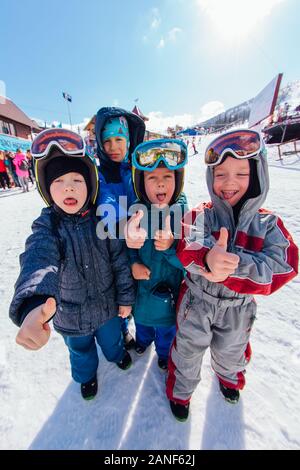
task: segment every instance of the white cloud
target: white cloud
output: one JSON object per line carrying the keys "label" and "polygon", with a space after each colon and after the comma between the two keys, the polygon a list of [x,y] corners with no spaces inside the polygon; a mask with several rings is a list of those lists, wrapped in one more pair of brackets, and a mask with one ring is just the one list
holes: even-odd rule
{"label": "white cloud", "polygon": [[158,8],[153,8],[151,12],[151,16],[152,16],[150,25],[151,29],[158,29],[161,23],[161,19],[160,14]]}
{"label": "white cloud", "polygon": [[171,41],[176,41],[177,35],[182,32],[182,29],[177,27],[175,27],[171,29],[167,34],[167,38]]}
{"label": "white cloud", "polygon": [[203,105],[197,115],[189,114],[187,113],[179,115],[169,116],[164,116],[162,112],[158,111],[154,111],[146,114],[150,120],[146,122],[146,126],[147,130],[155,132],[166,133],[167,127],[174,127],[178,124],[184,128],[191,127],[212,117],[224,111],[224,105],[219,101],[212,101]]}
{"label": "white cloud", "polygon": [[157,48],[164,48],[165,44],[165,42],[164,38],[161,38],[157,46]]}
{"label": "white cloud", "polygon": [[[167,32],[161,31],[161,24],[162,22],[159,10],[158,8],[152,8],[150,15],[150,21],[147,28],[142,37],[143,44],[156,44],[157,49],[161,49],[165,47],[167,42],[175,42],[178,36],[182,31],[182,29],[176,26],[171,29]],[[162,36],[158,42],[158,37],[159,33]]]}
{"label": "white cloud", "polygon": [[6,99],[6,86],[4,81],[0,80],[0,104],[5,104],[6,101],[5,97]]}
{"label": "white cloud", "polygon": [[119,101],[116,97],[113,101],[113,106],[117,107],[119,105]]}
{"label": "white cloud", "polygon": [[198,118],[198,122],[202,122],[225,111],[224,104],[219,101],[210,101],[202,106],[200,110],[200,114]]}

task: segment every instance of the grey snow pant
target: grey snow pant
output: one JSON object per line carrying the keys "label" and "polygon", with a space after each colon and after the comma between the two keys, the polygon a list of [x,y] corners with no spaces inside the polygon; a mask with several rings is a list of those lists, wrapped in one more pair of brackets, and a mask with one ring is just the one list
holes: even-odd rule
{"label": "grey snow pant", "polygon": [[166,392],[169,399],[184,404],[188,403],[201,378],[201,367],[204,354],[207,348],[210,347],[212,367],[221,382],[231,388],[242,389],[245,383],[244,371],[247,360],[245,353],[248,345],[250,332],[256,313],[256,304],[252,296],[248,295],[242,298],[222,299],[210,295],[196,287],[190,280],[186,279],[188,286],[180,304],[177,315],[177,328],[176,337],[171,348]]}

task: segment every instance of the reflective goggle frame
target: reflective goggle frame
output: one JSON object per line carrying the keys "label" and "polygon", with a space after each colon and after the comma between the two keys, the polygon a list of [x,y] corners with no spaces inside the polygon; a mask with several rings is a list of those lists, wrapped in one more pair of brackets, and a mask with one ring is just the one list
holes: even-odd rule
{"label": "reflective goggle frame", "polygon": [[187,161],[187,147],[185,143],[177,139],[158,139],[144,142],[137,146],[132,155],[132,166],[143,171],[152,171],[156,169],[161,161],[166,167],[171,170],[175,170],[183,167]]}
{"label": "reflective goggle frame", "polygon": [[263,150],[264,146],[262,138],[258,132],[253,130],[244,129],[242,130],[234,130],[221,135],[216,138],[210,143],[205,152],[205,163],[209,166],[216,166],[221,162],[225,154],[228,153],[232,154],[236,159],[247,159],[257,155],[257,154]]}
{"label": "reflective goggle frame", "polygon": [[82,137],[78,134],[74,132],[67,129],[56,129],[47,129],[38,134],[34,140],[31,147],[31,153],[34,158],[37,159],[45,158],[48,154],[53,146],[58,147],[64,154],[68,155],[72,155],[85,156],[85,143]]}

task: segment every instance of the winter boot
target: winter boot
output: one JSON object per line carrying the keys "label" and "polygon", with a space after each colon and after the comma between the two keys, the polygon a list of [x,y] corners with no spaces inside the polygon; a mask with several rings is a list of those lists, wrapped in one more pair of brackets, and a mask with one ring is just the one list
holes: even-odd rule
{"label": "winter boot", "polygon": [[135,345],[135,352],[138,353],[136,354],[140,356],[146,351],[146,347],[142,346],[137,343]]}
{"label": "winter boot", "polygon": [[171,410],[174,416],[177,420],[181,422],[185,422],[188,418],[189,412],[189,403],[185,405],[180,404],[175,402],[176,401],[169,400],[170,404]]}
{"label": "winter boot", "polygon": [[225,386],[219,381],[220,390],[224,397],[226,401],[227,401],[232,404],[234,404],[238,403],[240,395],[239,390],[231,388],[229,388]]}
{"label": "winter boot", "polygon": [[130,355],[126,350],[125,353],[121,361],[117,362],[117,365],[120,369],[125,370],[129,369],[132,364],[132,360]]}
{"label": "winter boot", "polygon": [[124,343],[125,349],[128,350],[132,349],[134,348],[136,343],[132,335],[131,335],[128,330],[126,333],[123,333]]}
{"label": "winter boot", "polygon": [[90,381],[81,384],[81,393],[82,397],[86,400],[89,400],[93,399],[96,395],[98,390],[98,385],[97,378],[96,374]]}
{"label": "winter boot", "polygon": [[161,370],[165,372],[166,371],[168,370],[168,359],[160,358],[158,358],[158,366]]}

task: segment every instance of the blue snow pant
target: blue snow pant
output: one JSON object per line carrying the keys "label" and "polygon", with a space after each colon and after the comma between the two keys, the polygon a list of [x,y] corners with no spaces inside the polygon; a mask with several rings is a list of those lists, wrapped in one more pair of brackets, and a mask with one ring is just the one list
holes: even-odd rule
{"label": "blue snow pant", "polygon": [[121,328],[123,335],[126,335],[128,332],[128,326],[129,322],[128,318],[121,318]]}
{"label": "blue snow pant", "polygon": [[118,317],[114,317],[106,322],[91,335],[77,337],[64,335],[64,340],[69,350],[72,376],[75,381],[81,383],[89,382],[96,374],[99,362],[96,344],[95,341],[96,340],[102,351],[105,357],[108,361],[117,363],[117,362],[121,361],[125,353],[123,338],[121,333],[120,318]]}
{"label": "blue snow pant", "polygon": [[176,326],[174,325],[170,327],[151,327],[136,323],[136,343],[142,347],[146,348],[154,341],[155,346],[158,357],[161,359],[167,360],[169,355],[170,348],[176,333]]}

